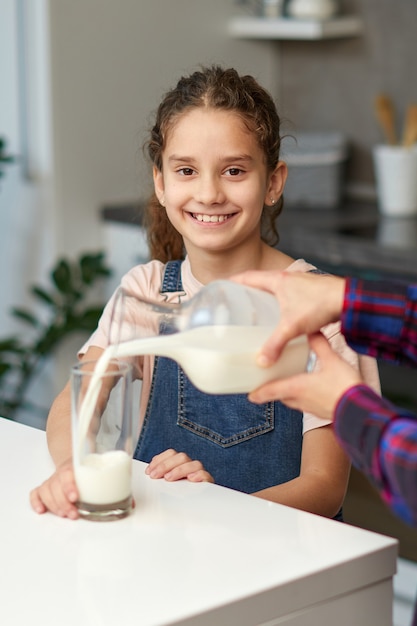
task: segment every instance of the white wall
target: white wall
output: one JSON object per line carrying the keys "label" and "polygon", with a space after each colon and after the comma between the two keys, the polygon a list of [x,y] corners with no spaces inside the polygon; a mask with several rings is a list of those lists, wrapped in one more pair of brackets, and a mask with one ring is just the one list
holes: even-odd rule
{"label": "white wall", "polygon": [[[36,0],[36,5],[30,4],[31,0],[2,0],[0,4],[0,135],[6,137],[8,151],[17,157],[17,162],[5,168],[5,175],[0,181],[0,336],[4,336],[16,328],[8,311],[12,305],[28,303],[27,286],[45,272],[54,253],[54,235],[50,180],[51,163],[46,94],[46,77],[48,61],[44,54],[45,34],[42,21],[46,14],[44,0]],[[24,17],[29,8],[27,27],[24,19],[19,20],[19,16]],[[30,156],[32,178],[27,177]],[[28,80],[24,80],[24,69]]]}
{"label": "white wall", "polygon": [[[149,191],[148,169],[142,153],[142,145],[154,111],[165,91],[172,87],[180,76],[195,69],[201,64],[220,63],[254,75],[273,93],[277,92],[277,48],[266,42],[237,41],[229,38],[227,31],[228,18],[239,9],[238,3],[230,0],[0,0],[0,133],[9,137],[11,150],[25,157],[19,166],[13,166],[0,188],[0,338],[8,334],[16,327],[8,311],[12,305],[34,305],[28,294],[28,285],[43,280],[59,255],[77,256],[81,251],[102,249],[106,236],[98,215],[100,207],[112,201],[131,200],[146,196]],[[65,380],[76,349],[72,343],[34,385],[43,397],[42,384],[51,400]],[[26,19],[21,37],[25,43],[24,58],[27,64],[23,89],[19,89],[17,15],[19,5]]]}

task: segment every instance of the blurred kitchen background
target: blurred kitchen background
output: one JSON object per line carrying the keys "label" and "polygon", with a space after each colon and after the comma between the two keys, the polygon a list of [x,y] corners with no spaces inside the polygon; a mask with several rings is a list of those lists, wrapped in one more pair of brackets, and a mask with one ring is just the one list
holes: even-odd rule
{"label": "blurred kitchen background", "polygon": [[[341,133],[347,142],[349,158],[344,162],[340,201],[335,208],[300,213],[306,216],[303,232],[283,223],[282,244],[289,252],[318,262],[340,272],[353,270],[348,251],[356,240],[355,259],[381,274],[392,265],[396,274],[412,276],[416,226],[414,220],[406,229],[411,256],[402,258],[401,240],[394,251],[364,246],[354,238],[336,239],[328,221],[347,226],[343,220],[355,215],[352,233],[365,215],[364,230],[376,230],[377,213],[372,148],[384,139],[374,113],[375,95],[382,92],[389,94],[395,104],[397,129],[400,133],[407,105],[417,101],[416,58],[417,6],[415,0],[339,0],[338,9],[342,24],[337,36],[309,38],[304,31],[271,35],[258,30],[258,22],[244,34],[239,34],[240,19],[258,17],[263,8],[256,0],[0,0],[0,136],[6,140],[7,154],[18,156],[15,162],[4,166],[0,184],[0,337],[24,330],[10,314],[12,305],[32,306],[29,285],[43,281],[58,257],[77,255],[85,251],[104,250],[115,274],[100,296],[105,299],[122,272],[147,255],[142,229],[133,223],[133,213],[150,191],[149,169],[141,151],[150,124],[151,116],[164,92],[200,64],[219,63],[253,75],[272,93],[284,122],[284,129],[295,136],[302,132]],[[416,587],[416,533],[392,519],[366,482],[355,474],[346,506],[352,522],[402,538],[401,578],[407,583],[398,582],[395,625],[406,624]],[[83,338],[74,336],[45,368],[34,386],[48,404],[67,378],[69,366]],[[403,395],[414,395],[413,377],[402,372],[394,386]],[[328,242],[333,244],[325,259],[314,252],[325,249]],[[125,211],[123,220],[117,218],[119,208]],[[286,208],[290,223],[293,207]],[[391,369],[385,378],[395,380]],[[33,419],[40,428],[45,421]]]}

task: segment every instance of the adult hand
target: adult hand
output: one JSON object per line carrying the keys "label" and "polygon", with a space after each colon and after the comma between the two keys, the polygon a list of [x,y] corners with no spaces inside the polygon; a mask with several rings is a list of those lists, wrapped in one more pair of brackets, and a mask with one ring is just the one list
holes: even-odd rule
{"label": "adult hand", "polygon": [[280,320],[274,332],[262,348],[258,358],[258,364],[267,367],[276,361],[286,343],[297,336],[304,334],[311,334],[318,331],[327,324],[339,320],[342,309],[345,285],[345,280],[339,277],[305,272],[267,271],[249,271],[232,277],[236,282],[271,292],[277,298],[280,308]]}
{"label": "adult hand", "polygon": [[360,373],[351,366],[332,350],[327,340],[322,334],[318,333],[309,337],[310,348],[317,354],[317,362],[313,372],[300,374],[292,377],[274,380],[260,387],[249,394],[249,400],[258,403],[268,402],[274,400],[279,400],[290,407],[305,412],[311,413],[325,419],[333,419],[335,410],[338,402],[342,396],[349,388],[363,383]]}
{"label": "adult hand", "polygon": [[172,449],[168,449],[163,452],[152,459],[144,472],[152,478],[164,478],[168,481],[173,481],[180,480],[185,478],[192,482],[209,482],[214,483],[214,478],[204,468],[201,462],[196,460],[192,460],[189,456],[182,452],[178,452]]}
{"label": "adult hand", "polygon": [[54,473],[54,474],[38,487],[32,490],[30,494],[30,503],[35,512],[42,514],[48,511],[61,517],[66,517],[74,520],[79,517],[78,511],[75,504],[78,498],[78,492],[75,481],[72,462],[73,461],[69,460],[59,466]]}

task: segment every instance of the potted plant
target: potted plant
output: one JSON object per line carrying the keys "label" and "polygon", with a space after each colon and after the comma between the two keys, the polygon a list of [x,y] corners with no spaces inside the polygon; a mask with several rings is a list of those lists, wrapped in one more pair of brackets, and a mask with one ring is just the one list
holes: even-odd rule
{"label": "potted plant", "polygon": [[[30,287],[31,295],[38,304],[36,312],[23,308],[15,307],[11,314],[28,328],[28,333],[0,338],[0,415],[13,420],[19,409],[37,410],[26,398],[27,388],[40,368],[66,337],[77,331],[84,331],[89,334],[95,329],[104,306],[103,303],[89,304],[91,288],[100,280],[109,276],[112,272],[105,264],[104,253],[100,252],[93,254],[84,254],[72,262],[64,258],[59,259],[50,273],[48,288],[35,284]],[[40,305],[45,309],[41,314]]]}

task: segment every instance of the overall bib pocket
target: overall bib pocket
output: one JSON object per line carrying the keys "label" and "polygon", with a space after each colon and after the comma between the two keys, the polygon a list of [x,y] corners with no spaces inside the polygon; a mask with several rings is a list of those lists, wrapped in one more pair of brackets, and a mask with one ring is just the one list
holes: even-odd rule
{"label": "overall bib pocket", "polygon": [[274,402],[263,405],[256,405],[248,401],[245,394],[239,394],[216,396],[203,393],[194,387],[182,370],[178,368],[179,395],[178,400],[178,412],[177,425],[187,430],[222,447],[229,447],[274,430]]}

